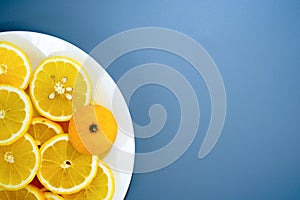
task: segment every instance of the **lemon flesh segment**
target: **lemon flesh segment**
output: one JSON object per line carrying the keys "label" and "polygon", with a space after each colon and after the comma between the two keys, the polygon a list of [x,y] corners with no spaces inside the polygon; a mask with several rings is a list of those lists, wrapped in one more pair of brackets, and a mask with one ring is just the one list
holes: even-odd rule
{"label": "lemon flesh segment", "polygon": [[70,58],[64,57],[59,57],[55,56],[44,60],[36,69],[34,73],[33,78],[30,84],[30,93],[35,107],[40,114],[45,117],[55,121],[68,121],[74,112],[81,107],[90,103],[91,99],[92,89],[90,79],[82,66],[78,63]]}
{"label": "lemon flesh segment", "polygon": [[87,186],[87,187],[75,194],[63,195],[64,199],[69,200],[79,200],[83,199],[96,200],[111,200],[113,196],[115,188],[114,178],[111,169],[102,161],[100,161],[98,167],[98,171],[96,176],[93,180],[90,185]]}
{"label": "lemon flesh segment", "polygon": [[40,181],[46,188],[55,193],[60,194],[67,194],[74,193],[79,191],[91,183],[93,179],[96,175],[98,167],[97,166],[98,160],[96,156],[91,156],[78,153],[73,147],[69,141],[69,138],[67,134],[60,134],[45,142],[41,147],[41,163],[40,168],[37,175]]}
{"label": "lemon flesh segment", "polygon": [[39,150],[33,138],[29,134],[25,134],[24,136],[15,142],[9,145],[4,146],[0,146],[0,155],[3,155],[0,158],[0,164],[1,168],[0,175],[0,187],[9,190],[17,190],[23,187],[32,181],[38,170],[40,162],[40,157]]}
{"label": "lemon flesh segment", "polygon": [[0,191],[0,199],[3,200],[44,200],[44,199],[43,195],[39,192],[39,189],[31,185],[30,185],[25,186],[25,187],[15,191],[1,190]]}
{"label": "lemon flesh segment", "polygon": [[1,41],[0,42],[0,84],[8,84],[21,89],[25,89],[28,85],[32,69],[31,63],[25,52],[15,45],[7,42]]}
{"label": "lemon flesh segment", "polygon": [[14,142],[23,136],[26,132],[30,124],[32,116],[32,107],[31,102],[29,98],[24,91],[9,85],[0,85],[0,132],[1,130],[0,139],[0,145],[8,145]]}

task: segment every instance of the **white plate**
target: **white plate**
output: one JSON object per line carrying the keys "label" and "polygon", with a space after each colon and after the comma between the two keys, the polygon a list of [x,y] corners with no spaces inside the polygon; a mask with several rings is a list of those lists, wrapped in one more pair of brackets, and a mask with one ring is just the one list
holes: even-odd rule
{"label": "white plate", "polygon": [[81,63],[85,68],[91,79],[93,88],[93,100],[99,104],[103,105],[112,111],[117,121],[119,128],[116,140],[111,150],[104,160],[112,169],[115,181],[115,189],[114,200],[124,199],[125,196],[129,187],[133,171],[135,147],[134,134],[131,117],[126,103],[118,87],[109,75],[100,64],[99,64],[86,53],[75,46],[61,39],[48,35],[39,33],[23,31],[11,31],[0,33],[0,40],[11,42],[23,49],[30,59],[33,67],[33,70],[44,58],[54,55],[58,55],[71,57]]}

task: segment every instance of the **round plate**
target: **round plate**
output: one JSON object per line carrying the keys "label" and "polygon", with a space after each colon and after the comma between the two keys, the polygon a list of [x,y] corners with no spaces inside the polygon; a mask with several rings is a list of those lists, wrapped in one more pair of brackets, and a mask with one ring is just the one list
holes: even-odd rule
{"label": "round plate", "polygon": [[113,199],[115,200],[124,199],[130,184],[133,170],[134,162],[135,147],[134,134],[131,117],[126,103],[119,89],[116,84],[110,76],[99,63],[98,63],[86,53],[70,43],[58,38],[48,35],[34,32],[20,31],[9,31],[0,33],[0,40],[10,42],[18,46],[24,50],[30,59],[34,69],[41,61],[47,57],[57,55],[70,57],[82,64],[91,78],[93,90],[93,101],[106,107],[112,111],[117,121],[119,128],[116,140],[111,150],[104,160],[112,169],[115,182],[115,193]]}

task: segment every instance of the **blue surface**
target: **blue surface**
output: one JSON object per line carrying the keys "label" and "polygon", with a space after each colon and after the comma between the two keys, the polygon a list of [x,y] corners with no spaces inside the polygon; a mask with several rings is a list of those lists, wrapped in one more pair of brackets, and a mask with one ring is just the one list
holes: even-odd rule
{"label": "blue surface", "polygon": [[[201,105],[201,125],[197,135],[191,146],[179,160],[164,169],[146,174],[134,174],[126,199],[180,199],[233,200],[300,199],[300,75],[300,61],[299,57],[300,47],[300,1],[292,1],[165,1],[91,1],[91,3],[73,3],[54,0],[47,3],[28,1],[2,1],[0,3],[0,31],[15,30],[27,30],[41,32],[59,37],[74,44],[87,52],[91,51],[98,43],[115,34],[132,28],[152,26],[174,29],[193,38],[207,50],[217,65],[223,78],[227,94],[227,117],[221,138],[211,153],[203,160],[198,160],[198,152],[210,119],[210,104],[209,95],[201,77],[197,75],[189,65],[175,56],[167,53],[156,51],[133,52],[120,58],[109,67],[108,71],[116,81],[125,72],[135,65],[150,62],[164,63],[179,69],[196,89]],[[154,150],[166,144],[174,135],[178,126],[180,113],[176,99],[167,89],[156,86],[145,86],[135,93],[130,103],[130,109],[133,119],[140,125],[149,123],[147,108],[154,103],[164,104],[170,117],[160,135],[146,140],[136,139],[137,152],[146,152]]]}

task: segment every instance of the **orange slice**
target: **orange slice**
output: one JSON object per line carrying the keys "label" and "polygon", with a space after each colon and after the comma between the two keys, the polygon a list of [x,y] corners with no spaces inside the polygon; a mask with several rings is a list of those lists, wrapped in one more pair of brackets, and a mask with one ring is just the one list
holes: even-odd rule
{"label": "orange slice", "polygon": [[94,200],[111,200],[113,196],[115,187],[114,183],[114,179],[112,173],[112,172],[108,166],[103,162],[99,162],[98,167],[98,171],[96,176],[93,180],[92,183],[85,188],[79,192],[74,194],[64,195],[64,199],[69,200],[81,200],[85,199]]}
{"label": "orange slice", "polygon": [[52,121],[42,117],[36,117],[32,118],[32,121],[27,132],[34,138],[38,146],[40,146],[45,142],[54,136],[58,134],[60,134],[64,133],[62,127],[58,124]]}
{"label": "orange slice", "polygon": [[37,175],[41,183],[49,190],[55,193],[62,194],[67,194],[74,193],[79,191],[91,183],[93,179],[96,175],[98,167],[97,168],[98,160],[96,156],[91,156],[78,153],[73,147],[69,141],[69,138],[67,134],[60,134],[55,136],[43,144],[40,149],[41,153],[41,163],[40,168]]}
{"label": "orange slice", "polygon": [[1,190],[0,191],[0,199],[3,200],[42,200],[46,199],[44,197],[39,190],[39,189],[31,185],[28,185],[23,188],[15,191]]}
{"label": "orange slice", "polygon": [[33,103],[37,110],[41,115],[54,121],[68,121],[71,117],[74,111],[75,111],[81,107],[90,103],[92,94],[91,83],[87,74],[81,65],[72,59],[67,57],[62,57],[54,56],[56,57],[51,57],[43,61],[35,70],[30,86],[30,93]]}
{"label": "orange slice", "polygon": [[6,42],[0,41],[0,84],[8,84],[17,87],[21,89],[25,89],[28,85],[32,69],[32,67],[29,59],[25,53],[18,47],[13,44]]}
{"label": "orange slice", "polygon": [[7,145],[12,143],[21,137],[25,134],[30,124],[32,115],[32,106],[29,98],[24,91],[9,85],[0,85],[0,128],[1,132],[0,137],[0,145]]}
{"label": "orange slice", "polygon": [[9,145],[4,146],[0,146],[0,155],[3,155],[0,159],[0,164],[1,168],[0,175],[0,187],[9,190],[17,190],[23,187],[32,181],[34,177],[38,170],[40,162],[40,157],[39,150],[33,138],[29,134],[25,134],[24,136],[15,142]]}

